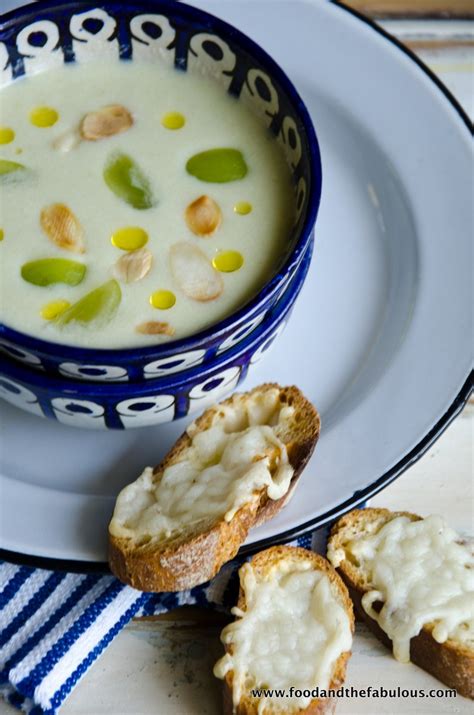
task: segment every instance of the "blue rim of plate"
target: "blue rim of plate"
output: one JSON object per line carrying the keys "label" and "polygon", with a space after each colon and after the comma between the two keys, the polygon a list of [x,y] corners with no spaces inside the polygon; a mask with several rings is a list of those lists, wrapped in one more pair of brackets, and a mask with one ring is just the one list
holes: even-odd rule
{"label": "blue rim of plate", "polygon": [[[348,511],[361,505],[395,480],[407,469],[420,459],[442,434],[462,410],[473,391],[474,369],[467,376],[464,383],[448,409],[435,423],[422,439],[391,468],[365,489],[356,491],[350,498],[336,507],[294,528],[243,547],[239,550],[239,555],[251,554],[277,543],[284,543],[302,535],[306,532],[318,529],[335,520]],[[466,113],[452,93],[430,69],[408,48],[369,18],[337,0],[328,0],[334,5],[347,12],[366,24],[409,57],[434,83],[457,112],[461,120],[471,134],[474,134],[474,128]],[[94,562],[75,560],[61,560],[22,554],[0,549],[0,559],[27,566],[80,573],[109,573],[108,563]]]}
{"label": "blue rim of plate", "polygon": [[[302,258],[311,239],[319,210],[322,188],[322,170],[320,149],[315,127],[306,106],[291,80],[278,64],[263,48],[242,32],[220,18],[185,3],[179,3],[181,12],[201,25],[205,25],[229,38],[268,69],[290,101],[304,128],[311,181],[309,187],[306,217],[290,253],[276,272],[257,294],[236,312],[207,329],[188,337],[166,343],[160,349],[155,346],[111,350],[79,348],[59,343],[52,343],[21,332],[0,323],[0,333],[3,338],[16,342],[30,350],[46,353],[51,351],[51,346],[56,346],[64,357],[87,362],[93,354],[104,361],[112,361],[117,364],[126,363],[138,356],[142,359],[165,357],[180,350],[190,350],[210,340],[216,341],[219,337],[255,314],[278,290],[286,275],[292,272]],[[32,4],[26,4],[0,16],[0,25],[8,26],[28,12],[34,15],[52,9],[56,11],[62,6],[69,9],[74,2],[60,2],[52,6],[50,0],[40,0]],[[161,5],[169,8],[172,14],[177,0],[158,0]],[[96,0],[75,0],[78,5],[94,5]],[[127,0],[130,6],[142,4],[144,0]]]}

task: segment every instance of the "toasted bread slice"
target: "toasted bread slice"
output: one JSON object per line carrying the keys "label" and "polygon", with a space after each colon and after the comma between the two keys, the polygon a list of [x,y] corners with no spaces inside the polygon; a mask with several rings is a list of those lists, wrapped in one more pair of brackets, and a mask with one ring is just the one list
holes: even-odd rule
{"label": "toasted bread slice", "polygon": [[109,561],[112,572],[122,581],[142,591],[175,591],[193,587],[210,579],[236,554],[251,527],[274,516],[288,501],[318,439],[320,423],[317,411],[296,387],[282,388],[274,384],[265,384],[247,393],[239,393],[209,409],[188,428],[155,471],[150,469],[120,493],[109,529]]}
{"label": "toasted bread slice", "polygon": [[[414,558],[419,560],[421,576],[416,583],[413,578],[412,562],[405,562],[405,571],[409,580],[404,580],[407,587],[405,595],[398,596],[398,604],[395,604],[397,580],[403,577],[403,563],[397,562],[395,581],[391,581],[388,589],[381,587],[384,576],[372,576],[374,553],[367,541],[361,543],[360,539],[379,534],[382,528],[399,517],[406,517],[406,524],[422,521],[422,517],[406,512],[392,512],[386,509],[367,508],[363,510],[355,510],[342,517],[333,527],[328,545],[328,558],[337,568],[348,588],[357,614],[364,620],[379,639],[388,647],[396,650],[396,635],[391,639],[380,625],[390,624],[397,609],[399,620],[409,624],[410,614],[417,605],[415,588],[423,588],[423,581],[431,593],[433,582],[427,582],[436,567],[441,577],[441,585],[444,577],[452,582],[454,576],[438,564],[442,546],[434,548],[421,545],[422,536],[412,535],[417,540],[415,548],[425,550],[415,553]],[[463,631],[446,631],[444,635],[447,639],[442,643],[435,629],[443,625],[441,617],[427,623],[406,643],[407,657],[398,659],[410,660],[450,687],[455,688],[459,694],[474,698],[474,639],[460,635]],[[457,544],[466,547],[465,542],[443,524],[439,517],[428,517],[440,521],[433,523],[435,540],[446,529],[451,534],[450,539],[454,541],[453,548],[459,551]],[[430,551],[436,556],[438,567],[423,566],[421,562],[429,564]],[[472,565],[461,563],[461,574],[467,574],[463,569],[472,569]],[[363,603],[363,596],[372,592],[375,598],[370,597]],[[390,559],[390,551],[385,551],[385,565]],[[407,529],[400,522],[400,533]],[[398,537],[395,531],[391,538],[397,541]],[[387,627],[393,635],[393,624]],[[383,547],[394,550],[398,546]],[[454,593],[450,592],[447,597],[452,598]],[[465,549],[469,561],[469,549]],[[420,599],[421,608],[426,607]],[[470,600],[468,594],[463,602]],[[470,603],[474,603],[474,594]],[[467,627],[461,624],[461,629]],[[433,635],[434,630],[438,640]]]}
{"label": "toasted bread slice", "polygon": [[[338,689],[344,681],[347,661],[350,655],[354,625],[353,609],[347,590],[337,573],[323,557],[305,549],[289,546],[274,546],[258,554],[240,568],[240,591],[237,607],[233,611],[237,620],[224,628],[221,637],[227,652],[215,666],[214,674],[224,680],[224,713],[243,715],[311,715],[333,712],[336,701],[325,692],[319,698],[320,690]],[[270,697],[251,692],[255,689],[282,689],[286,693]],[[298,692],[291,698],[291,687],[297,691],[311,691],[300,697]]]}

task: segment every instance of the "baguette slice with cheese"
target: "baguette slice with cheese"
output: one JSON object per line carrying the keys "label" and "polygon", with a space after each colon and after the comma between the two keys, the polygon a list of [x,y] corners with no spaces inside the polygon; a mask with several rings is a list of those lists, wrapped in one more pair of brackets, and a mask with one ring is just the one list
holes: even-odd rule
{"label": "baguette slice with cheese", "polygon": [[265,384],[247,393],[238,394],[209,409],[186,430],[158,468],[147,468],[142,475],[119,494],[109,529],[109,561],[112,572],[122,581],[142,591],[175,591],[193,587],[210,579],[236,554],[251,527],[272,517],[287,503],[318,439],[320,422],[317,411],[296,387],[283,388],[273,384]]}
{"label": "baguette slice with cheese", "polygon": [[[240,568],[240,591],[237,607],[232,610],[237,619],[224,628],[221,637],[226,653],[215,666],[214,674],[224,680],[224,713],[242,715],[313,715],[333,712],[336,701],[326,691],[330,689],[337,690],[344,681],[346,666],[350,654],[354,624],[352,605],[346,588],[337,573],[323,557],[305,549],[288,546],[274,546],[258,554]],[[284,690],[284,694],[259,695],[251,691],[257,688]]]}
{"label": "baguette slice with cheese", "polygon": [[451,530],[440,517],[431,516],[425,519],[408,512],[392,512],[385,509],[369,508],[350,512],[334,525],[328,545],[328,558],[337,569],[348,587],[356,612],[384,644],[393,650],[395,657],[403,662],[410,660],[459,693],[470,698],[474,698],[474,561],[471,544]]}

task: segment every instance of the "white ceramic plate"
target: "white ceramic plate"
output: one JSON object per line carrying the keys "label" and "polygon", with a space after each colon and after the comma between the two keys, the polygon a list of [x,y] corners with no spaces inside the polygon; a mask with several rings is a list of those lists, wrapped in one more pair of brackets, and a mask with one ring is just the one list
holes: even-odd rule
{"label": "white ceramic plate", "polygon": [[[344,8],[325,2],[294,0],[205,0],[193,3],[237,25],[273,55],[294,81],[314,118],[323,157],[323,193],[312,268],[289,325],[268,358],[255,368],[245,387],[269,380],[285,384],[297,383],[320,410],[323,426],[320,442],[291,503],[276,519],[252,532],[246,544],[251,547],[285,539],[313,525],[321,524],[379,490],[419,457],[461,407],[467,395],[471,356],[471,160],[470,134],[459,107],[414,59],[378,30]],[[149,464],[156,464],[185,426],[186,421],[137,431],[110,433],[79,431],[30,416],[2,403],[2,442],[0,472],[1,518],[0,546],[5,550],[32,556],[96,564],[106,560],[106,529],[117,491]]]}

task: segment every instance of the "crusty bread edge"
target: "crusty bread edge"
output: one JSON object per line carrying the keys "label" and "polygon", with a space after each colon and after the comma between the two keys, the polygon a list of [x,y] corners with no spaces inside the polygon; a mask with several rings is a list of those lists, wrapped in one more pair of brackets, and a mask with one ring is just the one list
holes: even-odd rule
{"label": "crusty bread edge", "polygon": [[[419,635],[411,639],[410,654],[411,661],[463,696],[474,699],[474,653],[468,648],[449,640],[444,643],[438,643],[432,636],[433,625],[428,625],[423,627]],[[335,548],[342,547],[344,531],[348,528],[352,528],[357,520],[367,521],[378,519],[385,523],[399,516],[406,516],[414,522],[423,518],[409,512],[393,512],[387,509],[375,508],[367,508],[362,510],[356,509],[346,514],[333,526],[328,544]],[[344,560],[337,568],[349,591],[357,616],[366,623],[370,629],[385,646],[392,651],[393,645],[391,640],[375,620],[366,613],[362,605],[362,598],[366,590],[361,587],[356,571],[348,560]]]}
{"label": "crusty bread edge", "polygon": [[[269,500],[264,492],[260,501],[256,500],[243,506],[228,523],[222,519],[212,524],[209,530],[169,541],[162,549],[142,547],[138,549],[131,547],[129,539],[109,534],[109,564],[112,572],[123,582],[139,590],[159,592],[188,589],[210,580],[226,562],[233,558],[246,538],[250,528],[275,516],[286,503],[314,449],[319,436],[320,420],[317,411],[296,386],[282,388],[276,383],[265,383],[246,393],[236,393],[221,403],[206,410],[194,423],[199,431],[205,429],[210,425],[215,414],[223,406],[229,405],[242,394],[248,395],[277,388],[287,402],[292,402],[307,423],[301,443],[287,446],[290,461],[295,470],[288,493],[278,500]],[[164,459],[154,470],[154,474],[160,475],[168,465],[173,463],[191,443],[188,433],[184,432]]]}
{"label": "crusty bread edge", "polygon": [[321,424],[319,414],[313,404],[305,398],[302,392],[295,386],[283,388],[276,384],[269,383],[264,387],[271,388],[277,388],[289,399],[293,399],[302,415],[302,419],[310,428],[303,438],[297,444],[287,445],[287,449],[290,461],[295,470],[287,493],[278,500],[271,500],[265,493],[260,503],[253,526],[259,526],[277,515],[290,500],[293,495],[300,477],[313,453],[319,437]]}
{"label": "crusty bread edge", "polygon": [[[354,633],[354,619],[353,608],[348,591],[343,581],[335,570],[325,558],[309,550],[299,547],[283,545],[277,545],[258,553],[250,560],[250,564],[258,572],[264,572],[278,562],[286,559],[312,561],[316,570],[324,572],[336,587],[340,595],[342,604],[349,618],[352,633]],[[224,715],[232,715],[235,711],[236,715],[259,715],[258,711],[259,699],[248,696],[243,697],[234,712],[232,695],[233,671],[229,671],[226,675],[223,682],[223,709]],[[265,708],[262,715],[308,715],[329,715],[335,711],[336,698],[325,698],[323,699],[313,699],[306,708],[288,711],[281,709]],[[336,662],[332,678],[328,688],[336,690],[344,683],[347,663],[352,651],[346,651],[341,654]],[[246,611],[246,600],[244,591],[241,586],[237,605],[242,611]],[[225,651],[232,654],[232,646],[225,644]]]}

